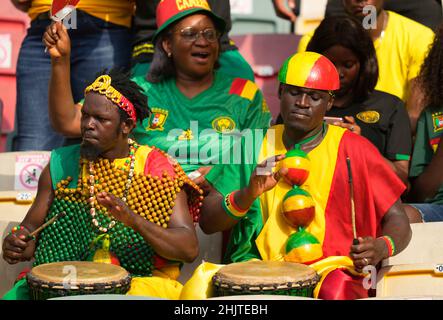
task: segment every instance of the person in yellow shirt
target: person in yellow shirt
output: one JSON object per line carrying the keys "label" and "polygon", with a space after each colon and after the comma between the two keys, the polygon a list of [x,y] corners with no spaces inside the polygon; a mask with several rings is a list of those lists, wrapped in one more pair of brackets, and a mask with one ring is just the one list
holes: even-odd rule
{"label": "person in yellow shirt", "polygon": [[[432,30],[414,21],[393,12],[389,11],[383,9],[384,0],[369,0],[364,3],[356,0],[343,0],[344,7],[348,14],[361,20],[364,25],[368,23],[366,27],[374,43],[379,66],[379,79],[375,88],[377,90],[386,92],[396,96],[403,100],[406,104],[410,119],[412,132],[415,133],[416,123],[418,118],[423,107],[422,100],[422,92],[417,79],[421,66],[433,40],[434,34]],[[368,14],[363,12],[364,5],[371,5],[376,8],[377,18],[374,24],[375,28],[372,30],[371,19]],[[313,32],[304,36],[299,42],[298,52],[305,51],[308,44],[313,34]]]}
{"label": "person in yellow shirt", "polygon": [[[13,149],[17,151],[36,150],[50,150],[62,146],[65,142],[65,138],[54,131],[51,125],[48,115],[48,92],[51,70],[51,61],[42,41],[43,36],[46,30],[51,24],[50,11],[52,0],[11,0],[17,9],[28,13],[32,22],[20,49],[17,67],[17,134],[14,140]],[[81,0],[70,18],[65,19],[65,24],[69,30],[73,51],[70,59],[72,92],[75,101],[80,100],[87,83],[102,69],[117,66],[125,67],[129,65],[131,52],[131,20],[134,8],[134,2],[127,0]]]}

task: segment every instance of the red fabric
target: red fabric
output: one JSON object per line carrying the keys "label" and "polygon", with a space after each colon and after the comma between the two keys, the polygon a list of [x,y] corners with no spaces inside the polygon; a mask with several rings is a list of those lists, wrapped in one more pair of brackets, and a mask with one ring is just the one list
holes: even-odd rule
{"label": "red fabric", "polygon": [[150,174],[154,176],[162,177],[164,171],[172,178],[176,178],[176,174],[173,166],[170,160],[162,153],[158,149],[153,149],[149,154],[146,160],[144,171],[144,175]]}
{"label": "red fabric", "polygon": [[368,298],[368,291],[364,288],[363,283],[363,277],[355,276],[348,273],[346,269],[336,269],[328,274],[324,280],[321,286],[318,297],[319,299],[330,300],[348,300]]}
{"label": "red fabric", "polygon": [[350,187],[349,183],[346,158],[350,157],[351,161],[356,217],[356,231],[358,237],[370,236],[374,237],[381,236],[381,221],[388,210],[400,197],[406,188],[404,184],[397,176],[382,157],[376,148],[367,139],[346,130],[340,142],[336,167],[332,181],[330,193],[325,212],[326,228],[323,248],[324,256],[348,256],[353,237],[351,210]]}
{"label": "red fabric", "polygon": [[22,270],[19,274],[16,279],[16,282],[20,280],[26,276],[31,270],[30,268],[26,268]]}
{"label": "red fabric", "polygon": [[434,146],[438,145],[440,141],[441,137],[436,137],[438,138],[434,138],[429,141],[431,149],[432,148],[434,148]]}
{"label": "red fabric", "polygon": [[244,87],[248,80],[239,78],[236,78],[232,83],[229,93],[230,94],[235,94],[240,96],[244,88]]}

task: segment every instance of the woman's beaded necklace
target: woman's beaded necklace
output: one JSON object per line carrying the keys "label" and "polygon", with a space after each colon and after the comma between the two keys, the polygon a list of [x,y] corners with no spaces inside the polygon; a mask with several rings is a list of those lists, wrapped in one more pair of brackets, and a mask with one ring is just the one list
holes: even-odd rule
{"label": "woman's beaded necklace", "polygon": [[[106,228],[100,225],[96,217],[96,212],[95,201],[96,203],[95,186],[96,180],[95,173],[96,173],[94,161],[88,161],[89,177],[89,194],[90,214],[92,218],[92,222],[95,227],[99,229],[100,232],[106,233],[116,225],[116,221],[112,219]],[[125,162],[125,167],[129,166],[129,171],[127,180],[125,186],[125,190],[123,195],[122,200],[126,203],[129,190],[131,186],[133,175],[134,177],[135,157],[135,153],[139,146],[132,140],[128,138],[129,150],[129,158]]]}

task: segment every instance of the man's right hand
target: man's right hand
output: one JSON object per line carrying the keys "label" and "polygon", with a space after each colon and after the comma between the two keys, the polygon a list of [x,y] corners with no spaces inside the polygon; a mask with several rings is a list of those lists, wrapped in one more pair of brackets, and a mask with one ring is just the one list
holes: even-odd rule
{"label": "man's right hand", "polygon": [[2,248],[4,260],[10,264],[15,264],[19,262],[25,261],[29,261],[34,255],[35,249],[35,240],[26,240],[26,237],[30,232],[25,228],[9,235],[4,239]]}
{"label": "man's right hand", "polygon": [[30,7],[32,3],[32,0],[11,0],[12,4],[19,10],[25,12],[27,12]]}
{"label": "man's right hand", "polygon": [[47,48],[51,58],[65,58],[70,56],[71,49],[71,45],[69,36],[66,27],[60,22],[54,22],[49,26],[47,27],[42,40],[44,44]]}
{"label": "man's right hand", "polygon": [[257,165],[256,169],[255,169],[250,178],[249,184],[247,188],[247,192],[251,197],[255,199],[265,192],[275,187],[275,186],[282,177],[287,174],[288,168],[281,168],[277,171],[273,173],[273,168],[275,167],[276,163],[285,158],[285,155],[278,155],[269,158]]}

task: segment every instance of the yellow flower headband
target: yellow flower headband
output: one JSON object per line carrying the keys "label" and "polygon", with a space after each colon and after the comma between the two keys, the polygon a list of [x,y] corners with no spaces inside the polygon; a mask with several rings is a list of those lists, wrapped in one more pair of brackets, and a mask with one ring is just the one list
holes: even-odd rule
{"label": "yellow flower headband", "polygon": [[111,86],[111,77],[108,75],[102,75],[97,78],[94,82],[85,89],[85,94],[91,91],[97,92],[100,94],[105,96],[127,113],[129,117],[135,121],[137,120],[134,105],[124,96],[117,90]]}

